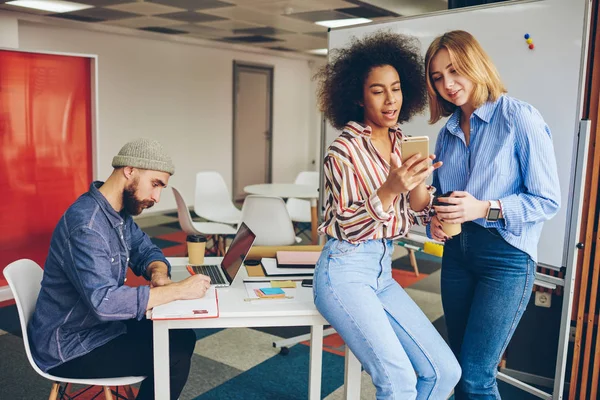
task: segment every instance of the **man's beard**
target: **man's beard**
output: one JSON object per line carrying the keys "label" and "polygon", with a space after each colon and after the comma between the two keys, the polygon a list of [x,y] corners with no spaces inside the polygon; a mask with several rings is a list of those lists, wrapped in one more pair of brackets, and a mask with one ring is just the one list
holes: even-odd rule
{"label": "man's beard", "polygon": [[139,181],[139,178],[123,190],[123,206],[126,212],[132,216],[136,216],[140,214],[145,209],[150,208],[154,205],[154,201],[150,200],[139,200],[136,195],[137,190]]}

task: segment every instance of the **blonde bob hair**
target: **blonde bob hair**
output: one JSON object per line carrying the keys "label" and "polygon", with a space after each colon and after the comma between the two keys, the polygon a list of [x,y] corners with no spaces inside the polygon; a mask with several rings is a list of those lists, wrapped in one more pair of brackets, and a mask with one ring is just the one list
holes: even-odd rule
{"label": "blonde bob hair", "polygon": [[447,49],[453,66],[457,73],[469,79],[474,85],[470,100],[476,109],[488,101],[496,101],[506,90],[501,80],[498,72],[490,58],[473,35],[465,31],[455,30],[446,33],[434,39],[427,50],[425,58],[426,80],[430,110],[429,124],[434,124],[442,118],[450,115],[456,110],[457,106],[443,99],[436,89],[430,73],[430,64],[433,57],[443,48]]}

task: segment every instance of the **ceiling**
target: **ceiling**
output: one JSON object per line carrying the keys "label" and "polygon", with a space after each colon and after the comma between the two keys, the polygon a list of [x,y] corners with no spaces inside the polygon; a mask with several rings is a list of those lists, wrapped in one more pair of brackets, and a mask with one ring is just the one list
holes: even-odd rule
{"label": "ceiling", "polygon": [[58,14],[5,4],[9,0],[0,0],[0,9],[15,11],[94,24],[102,24],[153,32],[255,46],[290,52],[306,52],[327,47],[327,27],[316,25],[316,21],[345,19],[361,17],[376,21],[446,9],[448,0],[240,0],[70,0],[78,3],[94,6],[83,10]]}

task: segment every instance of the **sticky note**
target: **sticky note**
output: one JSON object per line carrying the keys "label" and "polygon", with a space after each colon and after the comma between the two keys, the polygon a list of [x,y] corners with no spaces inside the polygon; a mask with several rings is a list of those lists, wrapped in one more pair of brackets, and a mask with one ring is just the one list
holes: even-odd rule
{"label": "sticky note", "polygon": [[285,294],[285,292],[280,288],[261,288],[260,290],[266,295],[268,296],[273,295]]}
{"label": "sticky note", "polygon": [[296,288],[296,282],[289,280],[287,281],[272,281],[270,282],[272,288]]}

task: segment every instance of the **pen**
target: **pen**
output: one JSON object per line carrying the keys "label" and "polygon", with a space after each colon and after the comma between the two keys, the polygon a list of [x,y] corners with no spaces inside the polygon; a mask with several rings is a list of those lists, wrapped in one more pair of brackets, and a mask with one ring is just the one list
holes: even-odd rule
{"label": "pen", "polygon": [[187,265],[187,269],[188,271],[191,275],[195,275],[195,273],[191,266],[189,265]]}
{"label": "pen", "polygon": [[286,296],[284,297],[280,297],[276,298],[270,297],[266,297],[260,298],[262,297],[252,298],[245,298],[244,301],[248,302],[256,300],[268,300],[287,299],[292,299],[295,297],[291,296]]}

